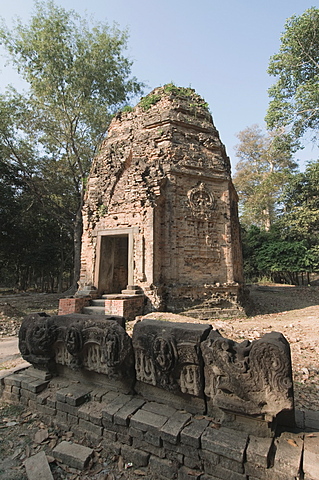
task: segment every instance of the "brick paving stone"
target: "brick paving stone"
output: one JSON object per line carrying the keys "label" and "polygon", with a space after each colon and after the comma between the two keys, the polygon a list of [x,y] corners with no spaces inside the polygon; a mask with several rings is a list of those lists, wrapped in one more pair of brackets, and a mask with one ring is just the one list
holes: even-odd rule
{"label": "brick paving stone", "polygon": [[135,412],[145,404],[145,400],[141,398],[134,398],[134,397],[116,412],[114,413],[113,420],[115,424],[122,425],[128,425],[131,417]]}
{"label": "brick paving stone", "polygon": [[303,448],[303,441],[300,435],[288,432],[284,432],[279,438],[275,439],[276,453],[275,452],[274,470],[276,470],[292,477],[298,477],[301,460],[301,456]]}
{"label": "brick paving stone", "polygon": [[56,403],[56,407],[57,411],[59,411],[71,414],[72,415],[77,415],[78,413],[78,408],[71,405],[70,404],[58,401]]}
{"label": "brick paving stone", "polygon": [[245,450],[247,445],[248,435],[242,432],[235,431],[228,428],[223,427],[219,429],[211,428],[209,425],[204,432],[201,438],[202,448],[221,455],[226,456],[231,459],[235,460],[239,462],[243,462]]}
{"label": "brick paving stone", "polygon": [[93,454],[93,449],[86,447],[82,445],[69,442],[63,441],[54,448],[52,452],[54,457],[70,467],[82,470],[85,468]]}
{"label": "brick paving stone", "polygon": [[[159,434],[148,431],[144,433],[144,437],[141,437],[147,442],[155,446],[161,447],[163,446],[163,442]],[[142,431],[140,430],[139,430],[140,432]],[[142,434],[143,436],[143,431]]]}
{"label": "brick paving stone", "polygon": [[186,455],[184,455],[184,459],[183,462],[185,466],[192,469],[196,469],[201,470],[203,467],[203,463],[199,458],[196,460],[193,458]]}
{"label": "brick paving stone", "polygon": [[132,396],[123,394],[121,394],[115,397],[115,398],[105,405],[103,400],[103,405],[102,414],[103,418],[104,418],[112,422],[113,422],[113,418],[115,413],[117,412],[132,399]]}
{"label": "brick paving stone", "polygon": [[81,405],[90,399],[90,393],[92,389],[79,386],[73,386],[73,385],[57,391],[56,396],[57,401],[68,403],[70,405],[75,406],[79,406]]}
{"label": "brick paving stone", "polygon": [[219,464],[217,464],[214,469],[212,474],[221,480],[247,480],[247,476],[246,474],[242,474],[231,470],[229,470],[223,467]]}
{"label": "brick paving stone", "polygon": [[162,427],[159,432],[162,439],[167,441],[173,444],[177,444],[179,439],[180,433],[186,423],[190,420],[191,416],[190,414],[177,411],[172,415]]}
{"label": "brick paving stone", "polygon": [[78,410],[78,417],[88,421],[90,420],[90,414],[91,406],[91,402],[87,402],[79,407]]}
{"label": "brick paving stone", "polygon": [[205,419],[192,419],[190,423],[182,430],[181,435],[181,443],[192,446],[196,448],[200,448],[201,444],[201,436],[208,425],[209,421]]}
{"label": "brick paving stone", "polygon": [[33,393],[39,393],[46,389],[49,383],[49,381],[37,380],[32,377],[27,380],[22,380],[21,383],[21,388],[22,388]]}
{"label": "brick paving stone", "polygon": [[244,473],[244,467],[242,463],[228,458],[223,456],[220,456],[220,463],[221,467],[225,468],[225,469],[233,471],[237,473]]}
{"label": "brick paving stone", "polygon": [[105,407],[101,404],[96,402],[92,402],[89,416],[89,420],[94,424],[97,425],[102,426],[102,411],[104,408]]}
{"label": "brick paving stone", "polygon": [[121,449],[121,454],[125,463],[129,463],[131,462],[135,468],[138,467],[143,467],[148,465],[148,463],[150,455],[148,452],[144,452],[134,448],[123,445]]}
{"label": "brick paving stone", "polygon": [[172,416],[177,410],[174,408],[168,405],[155,402],[148,402],[144,405],[143,409],[147,411],[168,417]]}
{"label": "brick paving stone", "polygon": [[103,432],[103,427],[94,424],[89,421],[84,420],[80,418],[79,421],[78,426],[79,424],[79,428],[87,432],[93,433],[96,437],[102,436]]}
{"label": "brick paving stone", "polygon": [[267,468],[270,464],[271,456],[273,449],[273,438],[263,438],[250,435],[249,442],[247,449],[247,461],[261,466]]}
{"label": "brick paving stone", "polygon": [[158,447],[155,446],[150,444],[143,440],[140,440],[136,438],[133,438],[133,440],[132,444],[134,448],[140,449],[147,452],[160,458],[165,458],[165,452],[164,448]]}
{"label": "brick paving stone", "polygon": [[139,410],[131,417],[130,424],[133,427],[141,430],[145,432],[149,431],[157,433],[160,428],[165,424],[168,419],[168,416],[159,415],[155,413],[148,411],[143,408]]}
{"label": "brick paving stone", "polygon": [[24,462],[24,464],[26,471],[27,476],[29,480],[54,480],[46,455],[44,451],[40,451],[39,453],[28,458]]}
{"label": "brick paving stone", "polygon": [[314,432],[305,435],[304,442],[303,470],[305,476],[305,480],[319,480],[319,432]]}

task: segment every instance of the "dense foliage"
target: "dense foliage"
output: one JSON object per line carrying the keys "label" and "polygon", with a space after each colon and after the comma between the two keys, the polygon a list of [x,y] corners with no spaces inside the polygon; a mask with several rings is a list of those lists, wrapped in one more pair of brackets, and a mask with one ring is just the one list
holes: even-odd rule
{"label": "dense foliage", "polygon": [[281,199],[281,210],[278,214],[276,221],[268,231],[253,224],[243,229],[243,243],[244,265],[246,280],[254,281],[264,277],[279,282],[296,284],[303,283],[309,284],[310,273],[319,271],[319,161],[307,165],[306,172],[293,174],[285,186]]}
{"label": "dense foliage", "polygon": [[[22,191],[15,189],[14,198],[18,202],[27,195],[29,203],[41,209],[47,223],[44,229],[55,229],[54,235],[63,231],[74,240],[74,289],[79,275],[82,226],[82,208],[86,181],[92,161],[106,132],[113,114],[141,90],[142,85],[131,75],[131,63],[123,53],[127,44],[127,32],[99,23],[92,25],[72,11],[68,11],[50,1],[35,3],[36,8],[29,24],[24,25],[18,20],[12,29],[3,24],[0,30],[0,40],[9,54],[13,64],[29,86],[27,93],[20,94],[12,89],[0,97],[0,117],[4,120],[0,126],[1,160],[9,171],[14,171],[22,185]],[[28,268],[33,270],[37,248],[31,245],[41,233],[33,229],[29,236],[30,246]],[[9,176],[4,181],[10,190]],[[12,242],[16,242],[16,237],[11,237]],[[33,210],[27,207],[28,213]],[[63,241],[69,246],[69,241]]]}
{"label": "dense foliage", "polygon": [[267,113],[266,120],[269,128],[289,127],[292,138],[301,138],[307,130],[311,130],[316,138],[319,124],[319,8],[312,7],[304,12],[301,16],[294,16],[288,19],[285,26],[285,30],[281,38],[280,51],[271,58],[268,73],[277,77],[277,81],[269,90],[269,94],[272,99]]}

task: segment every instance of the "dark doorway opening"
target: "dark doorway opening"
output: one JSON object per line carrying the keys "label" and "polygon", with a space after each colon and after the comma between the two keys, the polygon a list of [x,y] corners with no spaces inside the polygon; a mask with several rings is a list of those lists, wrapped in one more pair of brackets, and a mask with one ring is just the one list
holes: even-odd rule
{"label": "dark doorway opening", "polygon": [[128,282],[128,235],[120,235],[110,236],[101,236],[100,264],[99,269],[99,292],[104,293],[121,293],[121,291],[127,288]]}

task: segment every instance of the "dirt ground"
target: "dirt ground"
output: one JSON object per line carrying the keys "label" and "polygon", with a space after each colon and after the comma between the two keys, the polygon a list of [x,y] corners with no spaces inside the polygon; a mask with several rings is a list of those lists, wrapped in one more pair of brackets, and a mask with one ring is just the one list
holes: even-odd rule
{"label": "dirt ground", "polygon": [[[249,287],[251,300],[253,304],[253,316],[228,319],[215,319],[210,322],[224,336],[237,341],[258,339],[266,332],[278,331],[284,334],[290,343],[292,358],[296,409],[319,410],[319,365],[318,361],[319,347],[319,286],[303,287],[276,285],[271,285],[253,285]],[[51,449],[66,436],[57,430],[43,425],[37,416],[18,407],[6,404],[0,400],[0,480],[26,480],[26,476],[23,461],[43,448],[49,456]],[[0,294],[0,353],[2,339],[17,335],[23,316],[29,313],[44,311],[51,315],[57,313],[59,294],[27,294]],[[67,479],[72,480],[79,479],[106,480],[150,478],[143,469],[133,470],[123,463],[121,457],[106,458],[97,449],[89,470],[85,472],[77,472],[55,462],[51,463],[51,469],[55,480]],[[0,364],[0,373],[22,364],[23,360],[17,355]],[[132,331],[133,323],[128,325],[128,331]]]}

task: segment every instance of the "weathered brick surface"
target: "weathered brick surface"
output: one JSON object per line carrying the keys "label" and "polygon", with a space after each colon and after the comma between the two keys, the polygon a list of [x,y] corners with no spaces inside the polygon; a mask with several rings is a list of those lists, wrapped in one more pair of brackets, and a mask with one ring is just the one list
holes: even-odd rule
{"label": "weathered brick surface", "polygon": [[51,472],[49,464],[44,451],[42,451],[28,458],[24,462],[24,464],[26,471],[27,476],[29,480],[53,480],[53,476]]}
{"label": "weathered brick surface", "polygon": [[163,440],[166,440],[171,443],[175,444],[178,442],[181,431],[185,424],[190,420],[191,416],[190,414],[184,413],[178,411],[172,415],[162,427],[160,430],[160,434]]}
{"label": "weathered brick surface", "polygon": [[90,393],[92,389],[88,388],[84,388],[80,386],[71,386],[57,391],[56,396],[57,401],[64,402],[72,406],[78,406],[82,404],[90,399]]}
{"label": "weathered brick surface", "polygon": [[162,477],[167,479],[170,480],[176,476],[178,469],[176,465],[171,461],[166,459],[162,459],[158,458],[153,455],[150,456],[149,463],[150,469],[161,478]]}
{"label": "weathered brick surface", "polygon": [[123,394],[119,395],[118,394],[115,398],[105,405],[103,403],[102,415],[104,419],[111,421],[113,421],[113,417],[116,412],[117,412],[129,402],[132,398],[133,397]]}
{"label": "weathered brick surface", "polygon": [[216,429],[208,426],[202,436],[202,448],[231,459],[235,460],[239,462],[243,462],[245,450],[247,445],[248,435],[225,428]]}
{"label": "weathered brick surface", "polygon": [[[305,480],[319,480],[319,433],[315,431],[297,434],[286,432],[275,438],[250,435],[224,427],[213,429],[207,417],[199,419],[191,415],[156,402],[147,402],[138,396],[126,395],[103,389],[96,398],[79,406],[73,405],[88,393],[87,389],[77,385],[70,388],[55,387],[55,379],[51,379],[49,389],[35,393],[31,391],[25,374],[23,379],[18,377],[19,387],[15,378],[8,381],[3,387],[9,401],[18,396],[20,402],[41,415],[44,421],[48,423],[52,421],[65,431],[72,430],[77,438],[86,437],[92,446],[100,444],[109,452],[118,455],[122,453],[125,463],[132,462],[135,467],[149,467],[150,474],[159,479],[203,480],[293,480],[301,474]],[[85,457],[81,456],[80,463],[64,458],[64,462],[77,468],[84,463]],[[49,407],[53,404],[57,409]],[[19,390],[21,396],[16,395]]]}
{"label": "weathered brick surface", "polygon": [[96,425],[88,421],[81,419],[79,419],[79,427],[84,431],[89,432],[93,434],[98,437],[101,436],[102,436],[103,431],[103,427]]}
{"label": "weathered brick surface", "polygon": [[181,435],[181,441],[183,444],[190,445],[198,449],[201,445],[201,436],[208,425],[209,421],[205,419],[192,419],[192,421],[182,430]]}
{"label": "weathered brick surface", "polygon": [[169,419],[165,416],[156,414],[156,413],[149,412],[142,408],[135,413],[131,418],[130,425],[135,428],[139,429],[143,431],[152,431],[157,433],[159,429],[163,427],[163,426],[167,421]]}
{"label": "weathered brick surface", "polygon": [[136,439],[138,438],[133,438],[133,440],[132,444],[134,448],[137,448],[152,454],[153,455],[160,458],[165,458],[166,454],[164,448],[155,446],[149,443],[144,440]]}
{"label": "weathered brick surface", "polygon": [[145,400],[140,398],[132,398],[129,402],[124,405],[118,410],[114,413],[114,415],[113,419],[115,424],[122,425],[128,425],[131,417],[135,412],[145,404]]}
{"label": "weathered brick surface", "polygon": [[269,466],[273,449],[273,438],[262,438],[251,435],[249,439],[249,443],[247,449],[247,462],[262,466],[262,467],[266,468]]}
{"label": "weathered brick surface", "polygon": [[312,432],[314,433],[309,433],[305,435],[304,444],[303,469],[305,476],[305,480],[312,480],[319,479],[319,432]]}
{"label": "weathered brick surface", "polygon": [[282,471],[284,475],[285,474],[289,475],[293,478],[294,477],[298,477],[299,473],[303,443],[301,436],[299,435],[288,432],[284,432],[279,438],[275,440],[275,444],[276,448],[274,468],[278,473]]}
{"label": "weathered brick surface", "polygon": [[58,316],[59,315],[65,315],[73,313],[81,313],[83,308],[84,307],[90,304],[90,298],[80,297],[74,297],[72,298],[64,298],[60,299],[59,304]]}
{"label": "weathered brick surface", "polygon": [[129,463],[129,462],[133,463],[133,467],[143,467],[148,465],[150,454],[146,452],[141,451],[137,449],[131,448],[125,445],[123,445],[121,449],[121,454],[123,458],[125,463]]}
{"label": "weathered brick surface", "polygon": [[82,445],[69,442],[63,441],[53,449],[53,453],[54,457],[71,467],[82,470],[88,463],[90,459],[93,454],[93,449],[86,447]]}
{"label": "weathered brick surface", "polygon": [[306,410],[304,411],[305,419],[305,428],[311,430],[315,429],[315,430],[319,431],[319,412],[311,410]]}
{"label": "weathered brick surface", "polygon": [[[147,297],[146,309],[163,308],[184,310],[201,302],[205,313],[198,307],[198,315],[216,313],[225,300],[230,312],[239,307],[236,303],[243,279],[237,204],[238,199],[230,177],[230,163],[210,115],[203,106],[204,102],[194,92],[192,100],[189,95],[167,93],[161,88],[156,91],[162,98],[146,111],[138,105],[133,112],[118,115],[112,122],[99,154],[94,160],[88,182],[83,216],[84,226],[83,230],[80,286],[94,285],[100,293],[120,293],[126,281],[141,288]],[[117,278],[104,278],[100,260],[103,256],[103,243],[106,237],[113,237],[118,234],[129,236],[131,244],[129,273],[118,255],[115,260]],[[125,301],[120,301],[122,310],[118,311],[115,299],[107,308],[126,317]],[[118,277],[124,281],[117,282]]]}

